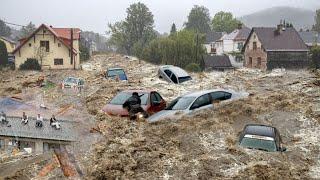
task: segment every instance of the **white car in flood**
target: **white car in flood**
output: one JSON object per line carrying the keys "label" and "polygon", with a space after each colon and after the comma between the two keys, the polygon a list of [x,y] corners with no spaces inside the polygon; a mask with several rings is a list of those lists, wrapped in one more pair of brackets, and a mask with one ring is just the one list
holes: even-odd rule
{"label": "white car in flood", "polygon": [[192,79],[187,72],[179,67],[174,66],[170,65],[163,65],[165,66],[160,66],[159,71],[158,69],[158,74],[159,78],[160,78],[172,83],[179,84]]}
{"label": "white car in flood", "polygon": [[166,119],[178,119],[185,115],[191,115],[195,112],[201,110],[211,108],[213,107],[213,102],[218,101],[226,101],[233,100],[248,96],[248,93],[243,93],[232,91],[234,90],[214,89],[216,90],[211,90],[201,91],[190,93],[179,97],[172,101],[165,110],[163,110],[151,116],[147,119],[149,123],[155,122]]}

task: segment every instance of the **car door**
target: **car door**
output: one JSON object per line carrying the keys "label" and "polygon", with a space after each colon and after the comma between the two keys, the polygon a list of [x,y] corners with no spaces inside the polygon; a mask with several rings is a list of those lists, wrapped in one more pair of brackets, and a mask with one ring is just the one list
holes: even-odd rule
{"label": "car door", "polygon": [[150,109],[149,107],[148,112],[152,113],[152,114],[160,111],[164,109],[166,105],[166,104],[160,95],[156,92],[152,92],[150,95]]}
{"label": "car door", "polygon": [[201,96],[196,99],[190,108],[190,110],[191,112],[200,110],[208,108],[213,107],[213,105],[211,99],[210,94],[205,94]]}

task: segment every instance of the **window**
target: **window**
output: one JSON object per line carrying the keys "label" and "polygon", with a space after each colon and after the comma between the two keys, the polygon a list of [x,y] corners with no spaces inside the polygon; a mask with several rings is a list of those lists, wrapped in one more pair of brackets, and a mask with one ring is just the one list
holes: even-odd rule
{"label": "window", "polygon": [[211,97],[213,101],[221,101],[230,99],[232,96],[232,94],[227,92],[219,91],[220,92],[216,92],[210,93]]}
{"label": "window", "polygon": [[253,50],[256,50],[257,48],[257,42],[253,42]]}
{"label": "window", "polygon": [[5,146],[4,141],[3,139],[0,139],[0,149],[4,148],[4,144]]}
{"label": "window", "polygon": [[242,50],[243,46],[243,43],[241,42],[240,41],[237,45],[238,50]]}
{"label": "window", "polygon": [[63,65],[63,59],[54,59],[54,65]]}
{"label": "window", "polygon": [[29,47],[33,46],[31,45],[33,44],[29,43]]}
{"label": "window", "polygon": [[46,52],[49,52],[49,41],[40,41],[40,47],[47,49],[46,50]]}
{"label": "window", "polygon": [[260,68],[261,66],[261,57],[258,57],[257,60],[257,68]]}
{"label": "window", "polygon": [[46,32],[45,28],[43,31],[44,35]]}
{"label": "window", "polygon": [[58,43],[58,47],[61,47],[61,45],[62,44]]}
{"label": "window", "polygon": [[211,102],[209,94],[205,94],[205,95],[200,96],[193,104],[190,109],[191,110],[203,107],[204,106],[211,104]]}
{"label": "window", "polygon": [[172,74],[173,73],[169,70],[164,70],[165,74],[170,78]]}
{"label": "window", "polygon": [[160,95],[159,94],[154,92],[153,94],[152,92],[150,99],[151,99],[151,103],[152,105],[159,104],[160,103],[162,99]]}
{"label": "window", "polygon": [[171,78],[171,79],[176,85],[178,82],[177,77],[175,76],[176,75],[172,73]]}

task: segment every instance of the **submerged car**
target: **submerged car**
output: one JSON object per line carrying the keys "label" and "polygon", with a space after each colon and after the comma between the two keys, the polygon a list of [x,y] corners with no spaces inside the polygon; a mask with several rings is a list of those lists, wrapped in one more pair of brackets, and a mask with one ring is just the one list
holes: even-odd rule
{"label": "submerged car", "polygon": [[106,73],[106,78],[109,78],[114,79],[119,78],[119,80],[124,81],[128,80],[125,72],[122,68],[109,68]]}
{"label": "submerged car", "polygon": [[158,74],[159,78],[160,78],[172,83],[179,84],[192,79],[186,71],[178,67],[170,65],[166,65],[164,66],[160,66],[159,71],[158,69]]}
{"label": "submerged car", "polygon": [[149,90],[127,90],[119,93],[105,106],[103,107],[102,111],[110,115],[117,116],[128,116],[129,114],[127,110],[122,107],[122,106],[125,102],[125,101],[131,97],[133,92],[137,92],[139,95],[141,99],[141,107],[149,114],[147,115],[151,115],[162,110],[166,107],[166,102],[161,96],[158,92]]}
{"label": "submerged car", "polygon": [[84,86],[84,80],[82,78],[68,77],[64,79],[62,83],[62,87],[64,88],[79,87],[80,87],[80,88]]}
{"label": "submerged car", "polygon": [[278,151],[282,152],[286,151],[286,148],[282,147],[281,142],[282,144],[282,142],[279,131],[274,127],[263,125],[253,124],[249,124],[244,127],[244,129],[241,134],[239,140],[239,145],[243,147],[251,149],[255,149],[270,152],[274,152]]}
{"label": "submerged car", "polygon": [[218,89],[214,89],[216,90],[211,90],[201,91],[190,93],[177,98],[170,103],[166,109],[149,117],[148,120],[150,122],[154,122],[169,118],[178,119],[182,117],[184,115],[191,115],[196,111],[214,107],[213,106],[213,102],[217,102],[229,100],[233,100],[247,95],[247,94],[238,93],[234,91],[230,90]]}

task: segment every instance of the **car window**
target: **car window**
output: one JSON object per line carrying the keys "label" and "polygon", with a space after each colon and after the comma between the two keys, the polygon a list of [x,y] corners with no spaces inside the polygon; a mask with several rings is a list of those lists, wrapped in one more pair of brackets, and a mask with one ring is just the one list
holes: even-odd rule
{"label": "car window", "polygon": [[211,104],[210,94],[209,96],[209,94],[205,94],[205,95],[200,96],[193,104],[191,108],[190,108],[191,110],[195,109]]}
{"label": "car window", "polygon": [[179,78],[179,83],[183,83],[183,82],[193,79],[189,76],[184,76],[186,77],[179,77],[178,80]]}
{"label": "car window", "polygon": [[154,93],[154,94],[157,98],[160,102],[162,99],[163,99],[159,93],[155,92]]}
{"label": "car window", "polygon": [[126,73],[121,69],[117,69],[115,70],[108,70],[108,77],[110,77],[123,75]]}
{"label": "car window", "polygon": [[212,100],[218,100],[222,101],[223,100],[227,100],[231,98],[232,94],[227,92],[221,91],[217,91],[219,92],[214,92],[210,93]]}
{"label": "car window", "polygon": [[[119,93],[111,100],[109,104],[118,105],[123,105],[127,99],[129,99],[132,95],[132,93],[126,92],[122,92],[120,93]],[[142,105],[146,105],[147,103],[149,94],[147,93],[141,94],[143,93],[139,93],[140,99],[141,99],[141,103]]]}
{"label": "car window", "polygon": [[164,70],[165,74],[170,78],[172,74],[173,73],[169,70]]}
{"label": "car window", "polygon": [[176,75],[172,73],[171,79],[176,85],[178,82],[177,77],[175,76]]}
{"label": "car window", "polygon": [[151,103],[158,102],[162,101],[160,100],[162,99],[157,97],[159,96],[156,96],[156,93],[152,93],[150,97],[151,101]]}
{"label": "car window", "polygon": [[181,97],[177,98],[170,103],[166,109],[167,110],[184,110],[188,108],[193,101],[194,101],[195,97]]}
{"label": "car window", "polygon": [[265,140],[261,138],[260,139],[254,138],[245,137],[241,140],[240,145],[241,146],[248,148],[262,150],[270,152],[274,152],[277,151],[276,145],[274,140]]}

